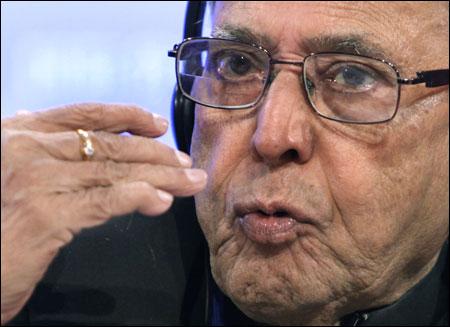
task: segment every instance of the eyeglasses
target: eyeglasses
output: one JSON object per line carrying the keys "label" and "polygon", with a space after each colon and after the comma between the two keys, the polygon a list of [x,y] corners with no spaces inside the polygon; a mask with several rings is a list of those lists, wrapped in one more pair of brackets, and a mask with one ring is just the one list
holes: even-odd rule
{"label": "eyeglasses", "polygon": [[260,46],[232,40],[212,38],[190,38],[175,46],[167,55],[176,58],[176,73],[178,86],[184,96],[196,103],[207,107],[232,110],[252,108],[259,103],[274,78],[273,65],[278,64],[296,65],[303,68],[302,81],[309,103],[316,113],[322,117],[340,122],[362,124],[382,123],[393,119],[398,109],[400,97],[400,85],[407,85],[425,83],[425,87],[434,87],[448,84],[449,69],[418,72],[415,79],[403,79],[394,65],[386,61],[365,56],[333,52],[309,54],[303,61],[294,61],[274,60],[266,49]]}

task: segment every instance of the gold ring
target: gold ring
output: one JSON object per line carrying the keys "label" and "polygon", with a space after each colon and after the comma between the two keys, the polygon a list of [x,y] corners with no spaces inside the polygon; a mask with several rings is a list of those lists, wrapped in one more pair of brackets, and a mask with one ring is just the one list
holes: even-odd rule
{"label": "gold ring", "polygon": [[77,129],[77,133],[80,139],[80,150],[82,158],[84,161],[89,160],[92,158],[95,152],[93,146],[92,141],[89,136],[88,132],[82,129]]}

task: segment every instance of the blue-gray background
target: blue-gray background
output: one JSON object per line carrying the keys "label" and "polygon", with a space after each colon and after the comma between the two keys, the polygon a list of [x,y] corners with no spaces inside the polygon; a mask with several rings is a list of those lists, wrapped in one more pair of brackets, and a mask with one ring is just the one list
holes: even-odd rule
{"label": "blue-gray background", "polygon": [[[2,118],[14,115],[19,110],[35,111],[64,104],[89,101],[119,103],[135,103],[170,119],[170,102],[175,81],[174,66],[174,59],[167,57],[167,51],[182,40],[183,23],[186,6],[186,1],[136,2],[130,1],[108,2],[93,1],[79,2],[1,1],[1,114]],[[166,143],[174,146],[172,130],[160,139]]]}

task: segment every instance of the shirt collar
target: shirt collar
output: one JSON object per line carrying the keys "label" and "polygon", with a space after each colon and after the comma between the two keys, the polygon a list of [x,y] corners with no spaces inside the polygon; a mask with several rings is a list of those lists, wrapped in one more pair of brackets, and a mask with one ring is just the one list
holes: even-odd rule
{"label": "shirt collar", "polygon": [[356,312],[341,319],[341,325],[346,326],[363,326],[384,325],[388,326],[403,325],[414,325],[421,326],[441,324],[448,324],[448,239],[444,244],[438,259],[434,267],[420,282],[407,292],[397,301],[390,305],[370,311],[366,311]]}

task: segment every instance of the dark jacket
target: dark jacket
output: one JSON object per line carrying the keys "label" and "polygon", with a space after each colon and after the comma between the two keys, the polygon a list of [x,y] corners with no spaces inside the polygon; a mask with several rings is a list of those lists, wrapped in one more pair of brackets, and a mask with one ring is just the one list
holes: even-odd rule
{"label": "dark jacket", "polygon": [[[225,323],[246,325],[255,323],[243,315],[215,286],[209,272],[208,255],[206,243],[197,222],[192,198],[177,199],[169,213],[159,217],[146,217],[136,213],[128,216],[114,218],[104,225],[83,231],[67,246],[61,250],[25,307],[8,325],[205,325],[211,321],[213,299],[221,299],[221,310]],[[370,312],[358,312],[343,318],[341,323],[348,325],[448,325],[448,263],[446,242],[438,263],[430,274],[395,304]]]}

